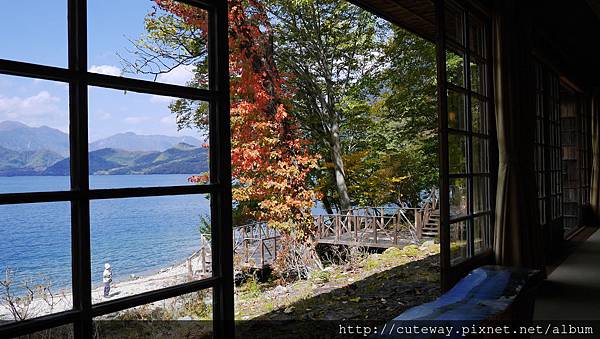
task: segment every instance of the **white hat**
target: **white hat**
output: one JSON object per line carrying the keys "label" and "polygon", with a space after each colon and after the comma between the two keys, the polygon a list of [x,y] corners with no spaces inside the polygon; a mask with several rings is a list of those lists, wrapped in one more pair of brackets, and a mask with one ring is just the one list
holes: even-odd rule
{"label": "white hat", "polygon": [[106,268],[104,269],[110,269],[111,267],[112,266],[108,263],[105,263],[104,267]]}

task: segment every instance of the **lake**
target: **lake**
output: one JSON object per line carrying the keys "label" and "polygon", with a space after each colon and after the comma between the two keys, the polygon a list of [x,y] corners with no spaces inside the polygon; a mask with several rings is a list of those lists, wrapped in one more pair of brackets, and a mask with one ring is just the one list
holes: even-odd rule
{"label": "lake", "polygon": [[[90,208],[92,264],[92,280],[94,286],[101,284],[104,262],[111,262],[115,281],[125,279],[131,274],[143,275],[182,261],[199,247],[199,227],[203,216],[209,217],[209,201],[206,195],[133,198],[91,201]],[[47,203],[0,206],[0,267],[3,280],[6,267],[16,271],[16,282],[31,278],[38,282],[43,278],[51,280],[54,288],[66,288],[71,286],[71,249],[70,202]],[[115,175],[111,176],[90,176],[90,187],[95,188],[111,188],[186,185],[189,175]],[[0,193],[67,190],[69,186],[69,177],[0,177]]]}

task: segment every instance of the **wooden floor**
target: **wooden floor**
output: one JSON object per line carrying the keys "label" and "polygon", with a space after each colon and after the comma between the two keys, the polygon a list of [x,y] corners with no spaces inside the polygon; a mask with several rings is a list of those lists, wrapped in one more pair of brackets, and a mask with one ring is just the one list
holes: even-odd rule
{"label": "wooden floor", "polygon": [[558,266],[551,272],[541,288],[537,299],[534,316],[534,320],[600,320],[600,230],[596,230],[587,240],[582,243]]}

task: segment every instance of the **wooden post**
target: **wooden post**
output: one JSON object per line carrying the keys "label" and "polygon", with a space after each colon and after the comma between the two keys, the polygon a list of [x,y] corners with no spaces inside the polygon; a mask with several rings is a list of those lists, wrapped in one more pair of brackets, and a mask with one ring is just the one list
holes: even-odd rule
{"label": "wooden post", "polygon": [[394,222],[393,237],[393,242],[396,246],[398,243],[398,229],[400,221],[400,215],[398,214],[396,214]]}
{"label": "wooden post", "polygon": [[201,250],[201,255],[202,269],[202,273],[205,274],[206,272],[206,253],[204,245]]}
{"label": "wooden post", "polygon": [[340,239],[340,215],[338,214],[339,215],[335,215],[334,221],[335,219],[335,224],[336,240],[339,241]]}
{"label": "wooden post", "polygon": [[354,218],[354,241],[358,242],[358,228],[360,224],[360,222],[359,215],[355,215]]}
{"label": "wooden post", "polygon": [[378,226],[377,223],[377,219],[374,219],[374,225],[373,229],[374,233],[374,243],[376,244],[378,242],[377,235],[377,230]]}
{"label": "wooden post", "polygon": [[260,251],[261,259],[261,269],[263,269],[265,265],[264,251],[264,247],[263,238],[260,238]]}
{"label": "wooden post", "polygon": [[187,261],[188,281],[189,280],[191,281],[193,278],[193,272],[192,267],[191,258],[188,258]]}
{"label": "wooden post", "polygon": [[415,210],[415,220],[416,234],[419,239],[421,239],[422,235],[422,221],[421,212],[417,210]]}

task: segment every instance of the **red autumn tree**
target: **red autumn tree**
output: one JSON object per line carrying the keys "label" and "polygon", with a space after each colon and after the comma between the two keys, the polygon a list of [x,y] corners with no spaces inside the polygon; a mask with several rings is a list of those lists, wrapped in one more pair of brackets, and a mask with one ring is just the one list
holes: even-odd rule
{"label": "red autumn tree", "polygon": [[[317,195],[309,184],[311,171],[317,166],[317,156],[309,153],[307,140],[302,138],[296,121],[287,111],[290,93],[284,77],[278,71],[272,55],[270,25],[265,9],[259,2],[251,0],[229,0],[229,33],[231,92],[232,166],[234,181],[233,197],[239,213],[254,220],[267,221],[269,225],[298,240],[304,241],[312,238],[314,224],[310,213]],[[206,40],[208,25],[206,12],[171,0],[154,0],[159,7],[181,19],[187,25],[196,28],[199,36]],[[190,177],[193,182],[202,183],[208,180],[207,174]],[[203,82],[202,76],[198,75],[196,81]],[[208,119],[194,119],[203,122]]]}

